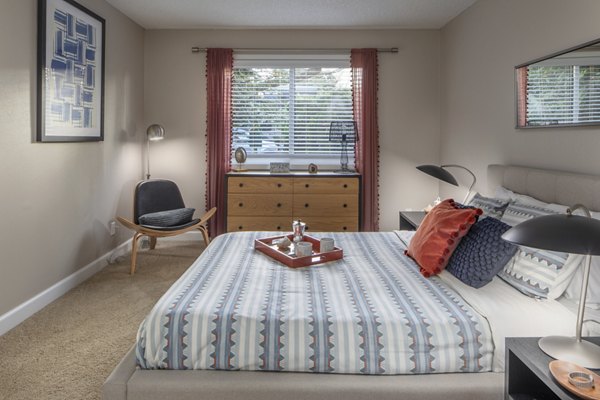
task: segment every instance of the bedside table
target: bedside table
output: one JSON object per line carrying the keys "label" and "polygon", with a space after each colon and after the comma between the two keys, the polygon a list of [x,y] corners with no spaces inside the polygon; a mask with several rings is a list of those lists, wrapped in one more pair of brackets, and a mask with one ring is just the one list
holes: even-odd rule
{"label": "bedside table", "polygon": [[[554,359],[543,352],[538,346],[538,338],[506,338],[505,345],[506,349],[505,374],[505,383],[504,396],[506,400],[561,399],[570,400],[579,398],[560,386],[551,375],[548,365]],[[587,337],[583,339],[600,345],[600,337]],[[593,370],[596,374],[599,370]]]}
{"label": "bedside table", "polygon": [[419,226],[425,217],[426,213],[423,211],[400,211],[399,216],[399,230],[405,230],[412,231],[417,230]]}

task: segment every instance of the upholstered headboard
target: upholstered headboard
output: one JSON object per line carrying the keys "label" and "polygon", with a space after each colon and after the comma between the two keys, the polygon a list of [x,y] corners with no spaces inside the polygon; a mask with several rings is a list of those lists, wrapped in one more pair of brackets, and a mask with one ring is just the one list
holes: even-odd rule
{"label": "upholstered headboard", "polygon": [[548,203],[556,203],[569,206],[579,202],[594,211],[600,211],[600,176],[581,174],[519,166],[488,165],[488,189],[492,194],[497,186],[502,186],[512,191],[533,197]]}

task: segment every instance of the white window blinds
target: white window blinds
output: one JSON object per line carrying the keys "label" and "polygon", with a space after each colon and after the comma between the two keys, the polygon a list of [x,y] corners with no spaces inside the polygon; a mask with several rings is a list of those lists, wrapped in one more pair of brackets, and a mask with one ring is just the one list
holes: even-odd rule
{"label": "white window blinds", "polygon": [[562,124],[582,124],[600,122],[600,65],[556,65],[554,66],[529,66],[527,72],[527,126],[542,126]]}
{"label": "white window blinds", "polygon": [[[234,65],[232,85],[233,121],[232,137],[233,149],[243,146],[251,157],[300,158],[309,159],[313,156],[339,158],[342,144],[329,141],[329,125],[334,120],[353,120],[352,106],[351,75],[348,55],[262,55],[242,54],[234,56]],[[354,145],[350,144],[348,149],[351,156],[354,152]]]}

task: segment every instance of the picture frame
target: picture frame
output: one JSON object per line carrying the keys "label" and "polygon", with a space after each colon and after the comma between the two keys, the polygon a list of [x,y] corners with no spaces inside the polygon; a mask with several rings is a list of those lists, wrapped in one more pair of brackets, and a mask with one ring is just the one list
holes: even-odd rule
{"label": "picture frame", "polygon": [[288,162],[271,162],[270,165],[270,173],[289,173],[290,171],[290,163]]}
{"label": "picture frame", "polygon": [[104,141],[105,25],[105,19],[72,0],[38,0],[38,60],[36,142],[67,142]]}

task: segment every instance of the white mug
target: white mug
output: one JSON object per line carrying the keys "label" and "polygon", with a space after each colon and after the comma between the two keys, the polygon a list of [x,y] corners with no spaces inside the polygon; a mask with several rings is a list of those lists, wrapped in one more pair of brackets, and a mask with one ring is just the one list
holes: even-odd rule
{"label": "white mug", "polygon": [[333,251],[334,249],[334,240],[335,239],[326,237],[327,238],[321,238],[320,241],[320,251],[321,253]]}
{"label": "white mug", "polygon": [[295,255],[299,257],[308,256],[312,255],[312,243],[310,242],[297,242],[295,246]]}

